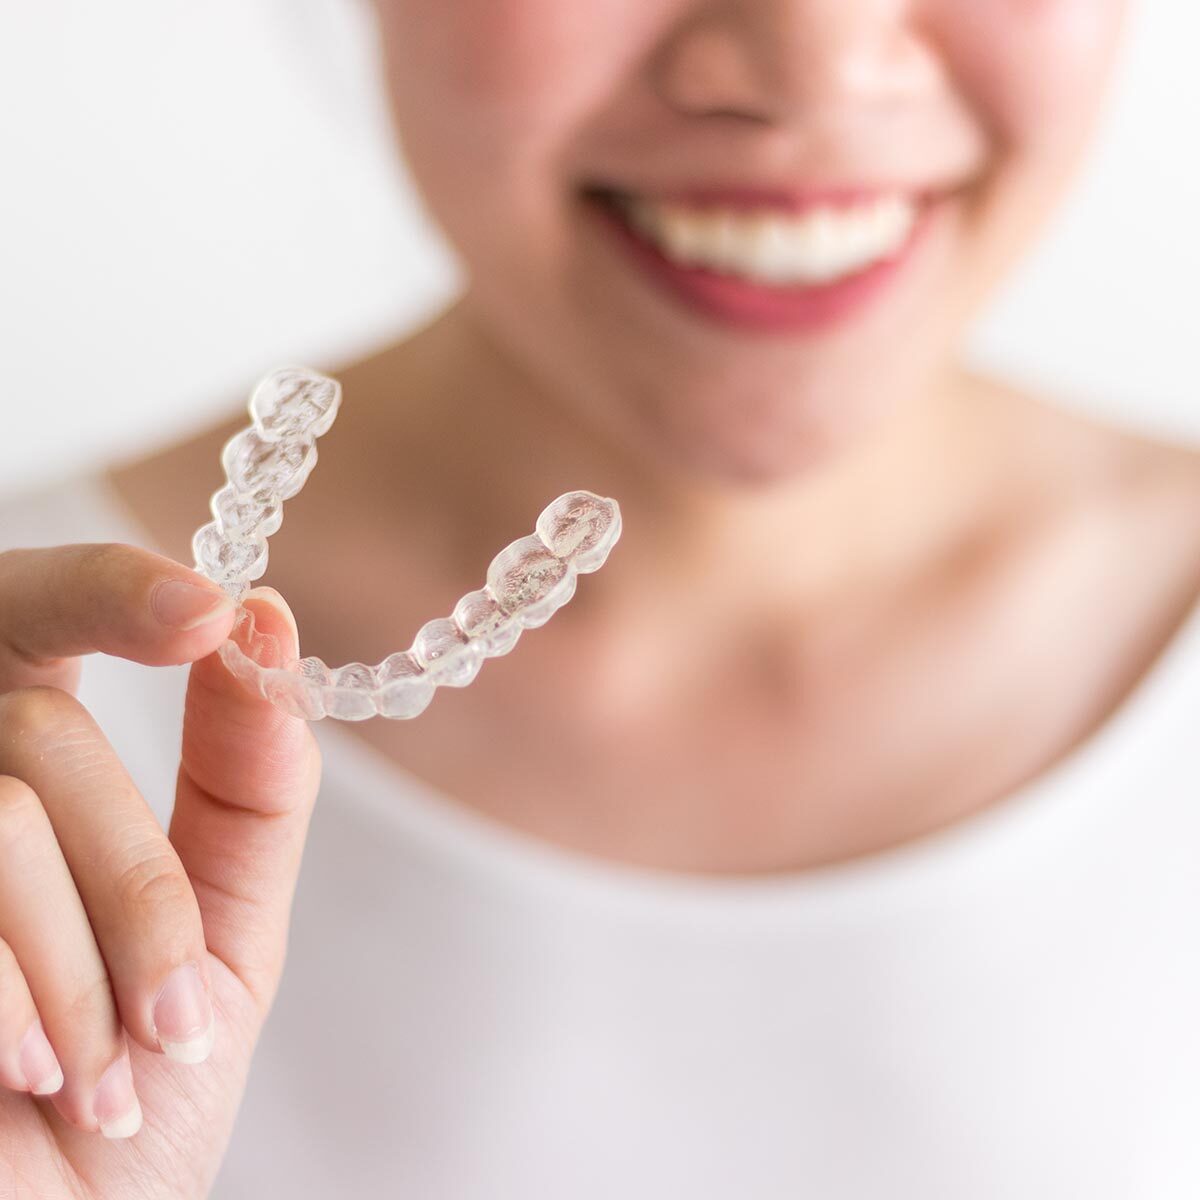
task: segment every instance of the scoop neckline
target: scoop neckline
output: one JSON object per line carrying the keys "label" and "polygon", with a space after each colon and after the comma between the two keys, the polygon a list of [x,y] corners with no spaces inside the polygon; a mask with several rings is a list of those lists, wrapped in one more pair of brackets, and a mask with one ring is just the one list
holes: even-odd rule
{"label": "scoop neckline", "polygon": [[419,777],[349,730],[335,727],[317,729],[323,748],[369,778],[371,799],[402,788],[413,803],[410,815],[422,833],[443,844],[452,844],[479,866],[562,892],[563,888],[611,901],[706,912],[783,914],[800,906],[830,914],[941,895],[951,883],[980,884],[987,873],[1004,869],[1023,848],[1062,843],[1090,813],[1098,823],[1129,791],[1111,785],[1112,767],[1138,728],[1160,711],[1200,657],[1200,599],[1132,689],[1101,725],[1047,768],[1005,796],[946,825],[875,851],[827,864],[775,872],[718,874],[649,867],[610,859],[550,842],[474,809]]}
{"label": "scoop neckline", "polygon": [[[946,825],[883,848],[832,863],[777,872],[721,874],[650,867],[615,860],[553,843],[473,808],[430,783],[329,717],[311,723],[324,757],[352,770],[364,803],[386,821],[464,859],[475,870],[560,896],[567,893],[646,914],[648,905],[664,916],[789,918],[801,913],[820,919],[940,896],[952,882],[979,883],[987,872],[1007,868],[1017,847],[1051,843],[1076,828],[1074,819],[1121,799],[1120,788],[1106,787],[1112,766],[1136,729],[1155,714],[1200,663],[1200,595],[1165,644],[1105,721],[1047,768],[1005,796]],[[104,471],[86,477],[121,526],[157,553],[156,544]]]}

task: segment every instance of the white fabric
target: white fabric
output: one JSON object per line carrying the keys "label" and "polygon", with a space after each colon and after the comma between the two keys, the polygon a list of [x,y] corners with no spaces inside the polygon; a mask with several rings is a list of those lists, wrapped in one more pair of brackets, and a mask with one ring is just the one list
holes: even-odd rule
{"label": "white fabric", "polygon": [[[777,1200],[1065,1200],[1193,1200],[1200,1195],[1200,750],[1200,606],[1138,689],[1100,731],[1059,766],[1002,803],[935,835],[856,863],[766,881],[706,879],[625,868],[552,847],[513,831],[422,784],[332,720],[315,724],[326,768],[299,884],[285,979],[258,1051],[228,1157],[213,1194],[219,1200],[345,1196],[415,1200]],[[173,794],[186,668],[151,669],[97,655],[86,662],[81,694],[164,822]],[[99,476],[71,479],[0,508],[0,547],[111,539],[151,545]]]}

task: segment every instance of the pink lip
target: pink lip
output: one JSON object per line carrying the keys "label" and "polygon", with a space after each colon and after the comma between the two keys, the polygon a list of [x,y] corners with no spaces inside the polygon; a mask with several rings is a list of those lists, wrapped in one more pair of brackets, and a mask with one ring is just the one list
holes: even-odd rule
{"label": "pink lip", "polygon": [[[683,266],[667,258],[654,244],[630,227],[610,203],[591,199],[587,206],[651,281],[695,312],[727,326],[767,333],[792,333],[813,332],[853,318],[879,299],[904,271],[924,237],[934,208],[923,205],[907,243],[893,256],[852,275],[823,285],[768,286],[696,266]],[[809,194],[803,198],[807,204],[818,203]],[[743,195],[763,196],[757,191]]]}

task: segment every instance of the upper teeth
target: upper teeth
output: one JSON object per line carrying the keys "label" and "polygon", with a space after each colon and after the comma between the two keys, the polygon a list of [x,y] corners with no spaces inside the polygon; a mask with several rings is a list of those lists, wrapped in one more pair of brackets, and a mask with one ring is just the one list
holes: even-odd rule
{"label": "upper teeth", "polygon": [[769,284],[821,283],[848,275],[897,252],[907,240],[916,218],[916,204],[908,197],[893,195],[850,207],[821,206],[796,214],[776,210],[768,213],[716,207],[697,207],[630,196],[620,201],[628,220],[668,257],[682,265],[699,266]]}

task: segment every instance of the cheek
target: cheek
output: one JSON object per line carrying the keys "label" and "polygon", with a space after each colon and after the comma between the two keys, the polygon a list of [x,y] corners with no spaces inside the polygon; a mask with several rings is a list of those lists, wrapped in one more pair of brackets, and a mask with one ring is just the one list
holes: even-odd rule
{"label": "cheek", "polygon": [[1125,7],[1123,0],[935,0],[925,6],[957,86],[972,102],[1001,149],[1019,152],[1054,152],[1076,140],[1093,115],[1108,72]]}
{"label": "cheek", "polygon": [[555,285],[572,248],[575,165],[579,133],[627,87],[673,0],[385,0],[378,0],[389,89],[402,151],[429,209],[463,260],[476,288],[499,304],[510,304],[509,293],[516,289],[537,305]]}
{"label": "cheek", "polygon": [[638,53],[649,14],[655,6],[642,0],[588,0],[587,4],[554,0],[378,0],[383,23],[391,88],[400,112],[402,133],[440,130],[451,145],[469,143],[473,152],[519,157],[566,140],[590,111],[602,105]]}

